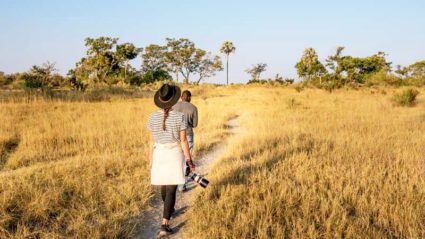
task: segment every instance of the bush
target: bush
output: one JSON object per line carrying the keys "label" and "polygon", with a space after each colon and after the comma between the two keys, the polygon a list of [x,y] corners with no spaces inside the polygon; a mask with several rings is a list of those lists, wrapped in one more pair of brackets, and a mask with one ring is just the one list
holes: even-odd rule
{"label": "bush", "polygon": [[252,79],[248,81],[247,84],[263,84],[267,83],[267,80],[256,79]]}
{"label": "bush", "polygon": [[419,96],[419,91],[415,89],[407,89],[405,90],[404,90],[400,93],[395,94],[393,98],[392,99],[395,104],[399,106],[414,106],[416,103],[416,98],[418,94]]}
{"label": "bush", "polygon": [[87,87],[87,84],[86,84],[75,76],[76,75],[72,75],[67,78],[66,79],[68,83],[69,83],[73,90],[80,91],[85,91]]}
{"label": "bush", "polygon": [[2,74],[4,75],[0,75],[0,87],[9,85],[14,82],[16,77],[14,76],[16,75],[6,75]]}
{"label": "bush", "polygon": [[140,80],[142,81],[139,83],[143,83],[147,84],[159,81],[169,80],[173,79],[172,78],[167,71],[165,71],[160,69],[158,70],[148,71],[143,74]]}
{"label": "bush", "polygon": [[386,70],[381,70],[381,71],[371,74],[366,78],[366,84],[367,86],[378,85],[385,85],[396,86],[400,86],[403,84],[403,80],[395,75],[387,72]]}
{"label": "bush", "polygon": [[133,74],[135,75],[128,76],[126,79],[126,83],[127,83],[132,86],[140,86],[142,83],[142,77],[138,74]]}
{"label": "bush", "polygon": [[286,78],[284,81],[288,84],[293,84],[295,80],[291,78]]}
{"label": "bush", "polygon": [[43,85],[42,79],[39,77],[31,74],[25,73],[22,76],[22,78],[24,82],[24,86],[27,88],[32,89],[41,88]]}

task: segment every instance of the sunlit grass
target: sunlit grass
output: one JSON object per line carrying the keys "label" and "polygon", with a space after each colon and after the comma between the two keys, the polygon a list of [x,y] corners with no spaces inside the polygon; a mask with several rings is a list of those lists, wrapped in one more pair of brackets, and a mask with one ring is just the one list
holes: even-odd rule
{"label": "sunlit grass", "polygon": [[[136,235],[145,211],[154,192],[149,183],[146,122],[150,113],[156,110],[151,99],[131,99],[96,103],[49,101],[40,100],[28,103],[3,103],[0,107],[0,136],[1,169],[0,174],[0,238],[9,237],[40,236],[46,238],[62,236],[84,238],[126,238]],[[196,152],[206,150],[219,141],[226,132],[224,124],[231,115],[231,109],[221,108],[227,103],[226,99],[214,98],[207,95],[201,95],[194,100],[200,109],[200,127],[196,129],[197,139]]]}
{"label": "sunlit grass", "polygon": [[[292,88],[262,86],[190,87],[194,95],[194,102],[200,111],[200,123],[195,135],[195,151],[198,158],[200,151],[208,150],[225,136],[231,137],[227,153],[213,164],[213,170],[207,175],[211,183],[206,190],[198,190],[195,206],[190,210],[188,222],[184,229],[188,238],[411,238],[425,238],[425,162],[425,105],[423,92],[418,96],[416,106],[407,108],[393,106],[391,99],[396,90],[338,90],[331,93],[307,88],[300,92]],[[38,100],[27,104],[19,101],[0,104],[0,238],[19,238],[38,235],[43,238],[69,237],[88,238],[128,238],[136,234],[154,191],[149,184],[149,171],[147,167],[147,138],[146,121],[149,113],[156,110],[151,99],[114,99],[107,102],[86,103]],[[224,125],[226,121],[236,115],[241,129],[240,134],[231,136]]]}
{"label": "sunlit grass", "polygon": [[322,91],[308,90],[298,93],[293,90],[277,90],[250,91],[245,101],[240,101],[240,126],[245,128],[246,133],[235,137],[227,154],[215,164],[212,172],[208,175],[211,182],[209,188],[199,194],[190,216],[188,236],[195,238],[425,238],[425,170],[425,135],[424,104],[408,109],[393,107],[388,96],[371,94],[366,91],[347,91],[341,90],[331,94]]}

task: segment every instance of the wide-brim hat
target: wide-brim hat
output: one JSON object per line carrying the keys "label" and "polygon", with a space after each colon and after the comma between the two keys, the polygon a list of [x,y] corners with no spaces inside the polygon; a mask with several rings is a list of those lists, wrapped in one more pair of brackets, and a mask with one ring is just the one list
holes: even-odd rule
{"label": "wide-brim hat", "polygon": [[178,101],[181,95],[181,91],[179,87],[174,85],[166,84],[165,84],[161,86],[161,88],[155,93],[154,98],[154,102],[157,107],[164,109],[169,108],[176,104]]}

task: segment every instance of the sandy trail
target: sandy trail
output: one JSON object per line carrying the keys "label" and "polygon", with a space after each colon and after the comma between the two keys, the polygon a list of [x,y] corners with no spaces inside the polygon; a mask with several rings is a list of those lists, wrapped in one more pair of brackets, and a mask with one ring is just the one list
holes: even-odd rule
{"label": "sandy trail", "polygon": [[[188,184],[188,189],[185,193],[177,192],[176,211],[171,220],[171,225],[174,231],[172,235],[167,236],[166,238],[179,239],[186,239],[189,237],[183,233],[185,233],[185,227],[187,220],[185,213],[190,209],[193,202],[193,197],[197,189],[198,190],[204,190],[194,182],[190,181]],[[146,214],[145,220],[139,234],[136,238],[141,239],[150,239],[157,238],[159,231],[163,206],[159,194],[153,200],[153,204],[149,210],[145,212]],[[207,175],[211,163],[225,153],[229,144],[229,137],[227,137],[222,141],[210,150],[201,155],[201,157],[195,161],[196,167],[196,173],[202,175]],[[230,130],[231,134],[239,133],[239,130],[236,116],[228,121],[226,125]]]}

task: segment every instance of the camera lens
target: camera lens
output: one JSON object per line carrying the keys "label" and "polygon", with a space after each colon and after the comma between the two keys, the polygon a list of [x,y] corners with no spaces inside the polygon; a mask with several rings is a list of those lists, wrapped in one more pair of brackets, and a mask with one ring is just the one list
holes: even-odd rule
{"label": "camera lens", "polygon": [[191,179],[193,180],[197,183],[204,188],[206,188],[209,183],[209,181],[201,176],[196,174],[192,172],[190,172],[189,177],[193,178]]}
{"label": "camera lens", "polygon": [[204,188],[206,188],[208,186],[209,182],[207,179],[203,178],[201,178],[199,184],[200,185]]}

